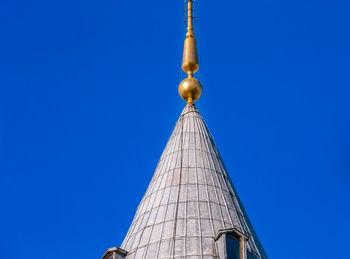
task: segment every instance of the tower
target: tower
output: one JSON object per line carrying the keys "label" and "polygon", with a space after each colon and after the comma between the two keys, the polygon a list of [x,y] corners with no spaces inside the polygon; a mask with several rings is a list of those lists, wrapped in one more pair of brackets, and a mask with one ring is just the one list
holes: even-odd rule
{"label": "tower", "polygon": [[196,43],[193,27],[193,0],[186,0],[188,25],[184,47],[182,69],[189,76],[179,84],[179,94],[187,103],[163,152],[148,188],[137,209],[135,216],[127,234],[120,248],[116,247],[107,250],[102,259],[153,259],[157,258],[226,259],[268,259],[251,224],[224,165],[211,134],[194,103],[201,95],[202,87],[199,81],[193,77],[198,68],[198,63]]}

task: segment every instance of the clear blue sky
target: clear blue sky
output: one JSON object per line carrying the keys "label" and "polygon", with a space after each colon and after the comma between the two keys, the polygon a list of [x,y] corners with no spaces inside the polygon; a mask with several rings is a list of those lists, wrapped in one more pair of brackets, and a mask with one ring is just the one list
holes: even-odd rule
{"label": "clear blue sky", "polygon": [[[0,7],[0,259],[53,259],[99,259],[107,248],[121,244],[167,140],[184,105],[177,92],[178,83],[185,77],[180,68],[185,26],[183,22],[183,1],[123,1],[115,0],[91,1],[87,0],[35,1],[2,0]],[[203,94],[197,105],[212,132],[227,168],[267,253],[272,259],[349,258],[350,206],[350,4],[348,0],[242,1],[198,1],[196,29],[201,67],[198,74],[204,88]]]}

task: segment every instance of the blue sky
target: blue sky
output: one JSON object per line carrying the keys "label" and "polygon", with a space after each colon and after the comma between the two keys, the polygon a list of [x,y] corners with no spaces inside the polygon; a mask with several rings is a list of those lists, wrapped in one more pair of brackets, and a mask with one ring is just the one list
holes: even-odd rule
{"label": "blue sky", "polygon": [[[0,7],[0,259],[40,258],[45,259],[100,258],[106,248],[121,244],[167,140],[184,105],[177,92],[178,85],[185,76],[181,71],[181,58],[185,31],[183,1],[135,1],[88,0],[34,1],[2,0]],[[198,1],[196,7],[197,22],[195,28],[198,41],[200,68],[197,76],[205,89],[197,105],[213,134],[226,166],[266,251],[271,259],[348,258],[347,249],[349,240],[350,222],[350,76],[350,2],[345,0],[245,1]]]}

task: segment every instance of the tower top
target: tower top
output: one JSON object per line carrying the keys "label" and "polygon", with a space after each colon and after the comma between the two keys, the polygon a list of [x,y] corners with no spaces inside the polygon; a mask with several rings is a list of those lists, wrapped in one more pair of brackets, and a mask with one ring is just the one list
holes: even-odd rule
{"label": "tower top", "polygon": [[185,42],[184,47],[182,67],[183,71],[188,74],[188,78],[184,79],[179,86],[179,93],[182,98],[189,103],[192,103],[197,100],[200,96],[202,91],[202,87],[200,83],[197,79],[193,77],[193,74],[199,69],[196,41],[194,33],[193,24],[193,13],[194,9],[193,8],[194,0],[186,0],[187,22],[187,30]]}
{"label": "tower top", "polygon": [[156,168],[151,181],[137,209],[134,219],[120,248],[116,247],[107,250],[102,259],[170,259],[191,258],[214,259],[268,259],[234,187],[211,134],[201,115],[193,103],[200,97],[202,90],[201,84],[192,76],[198,69],[198,62],[195,36],[193,28],[193,0],[185,0],[188,24],[184,48],[182,70],[189,75],[179,86],[179,92],[181,96],[187,103],[175,126]]}

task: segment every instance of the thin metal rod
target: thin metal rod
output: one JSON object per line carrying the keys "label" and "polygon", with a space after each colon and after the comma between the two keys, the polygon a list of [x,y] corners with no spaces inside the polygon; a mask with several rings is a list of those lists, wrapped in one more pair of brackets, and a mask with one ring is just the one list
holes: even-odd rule
{"label": "thin metal rod", "polygon": [[189,38],[191,37],[192,38],[194,37],[193,28],[193,2],[192,0],[188,0],[187,3],[187,18],[188,24],[186,37]]}

